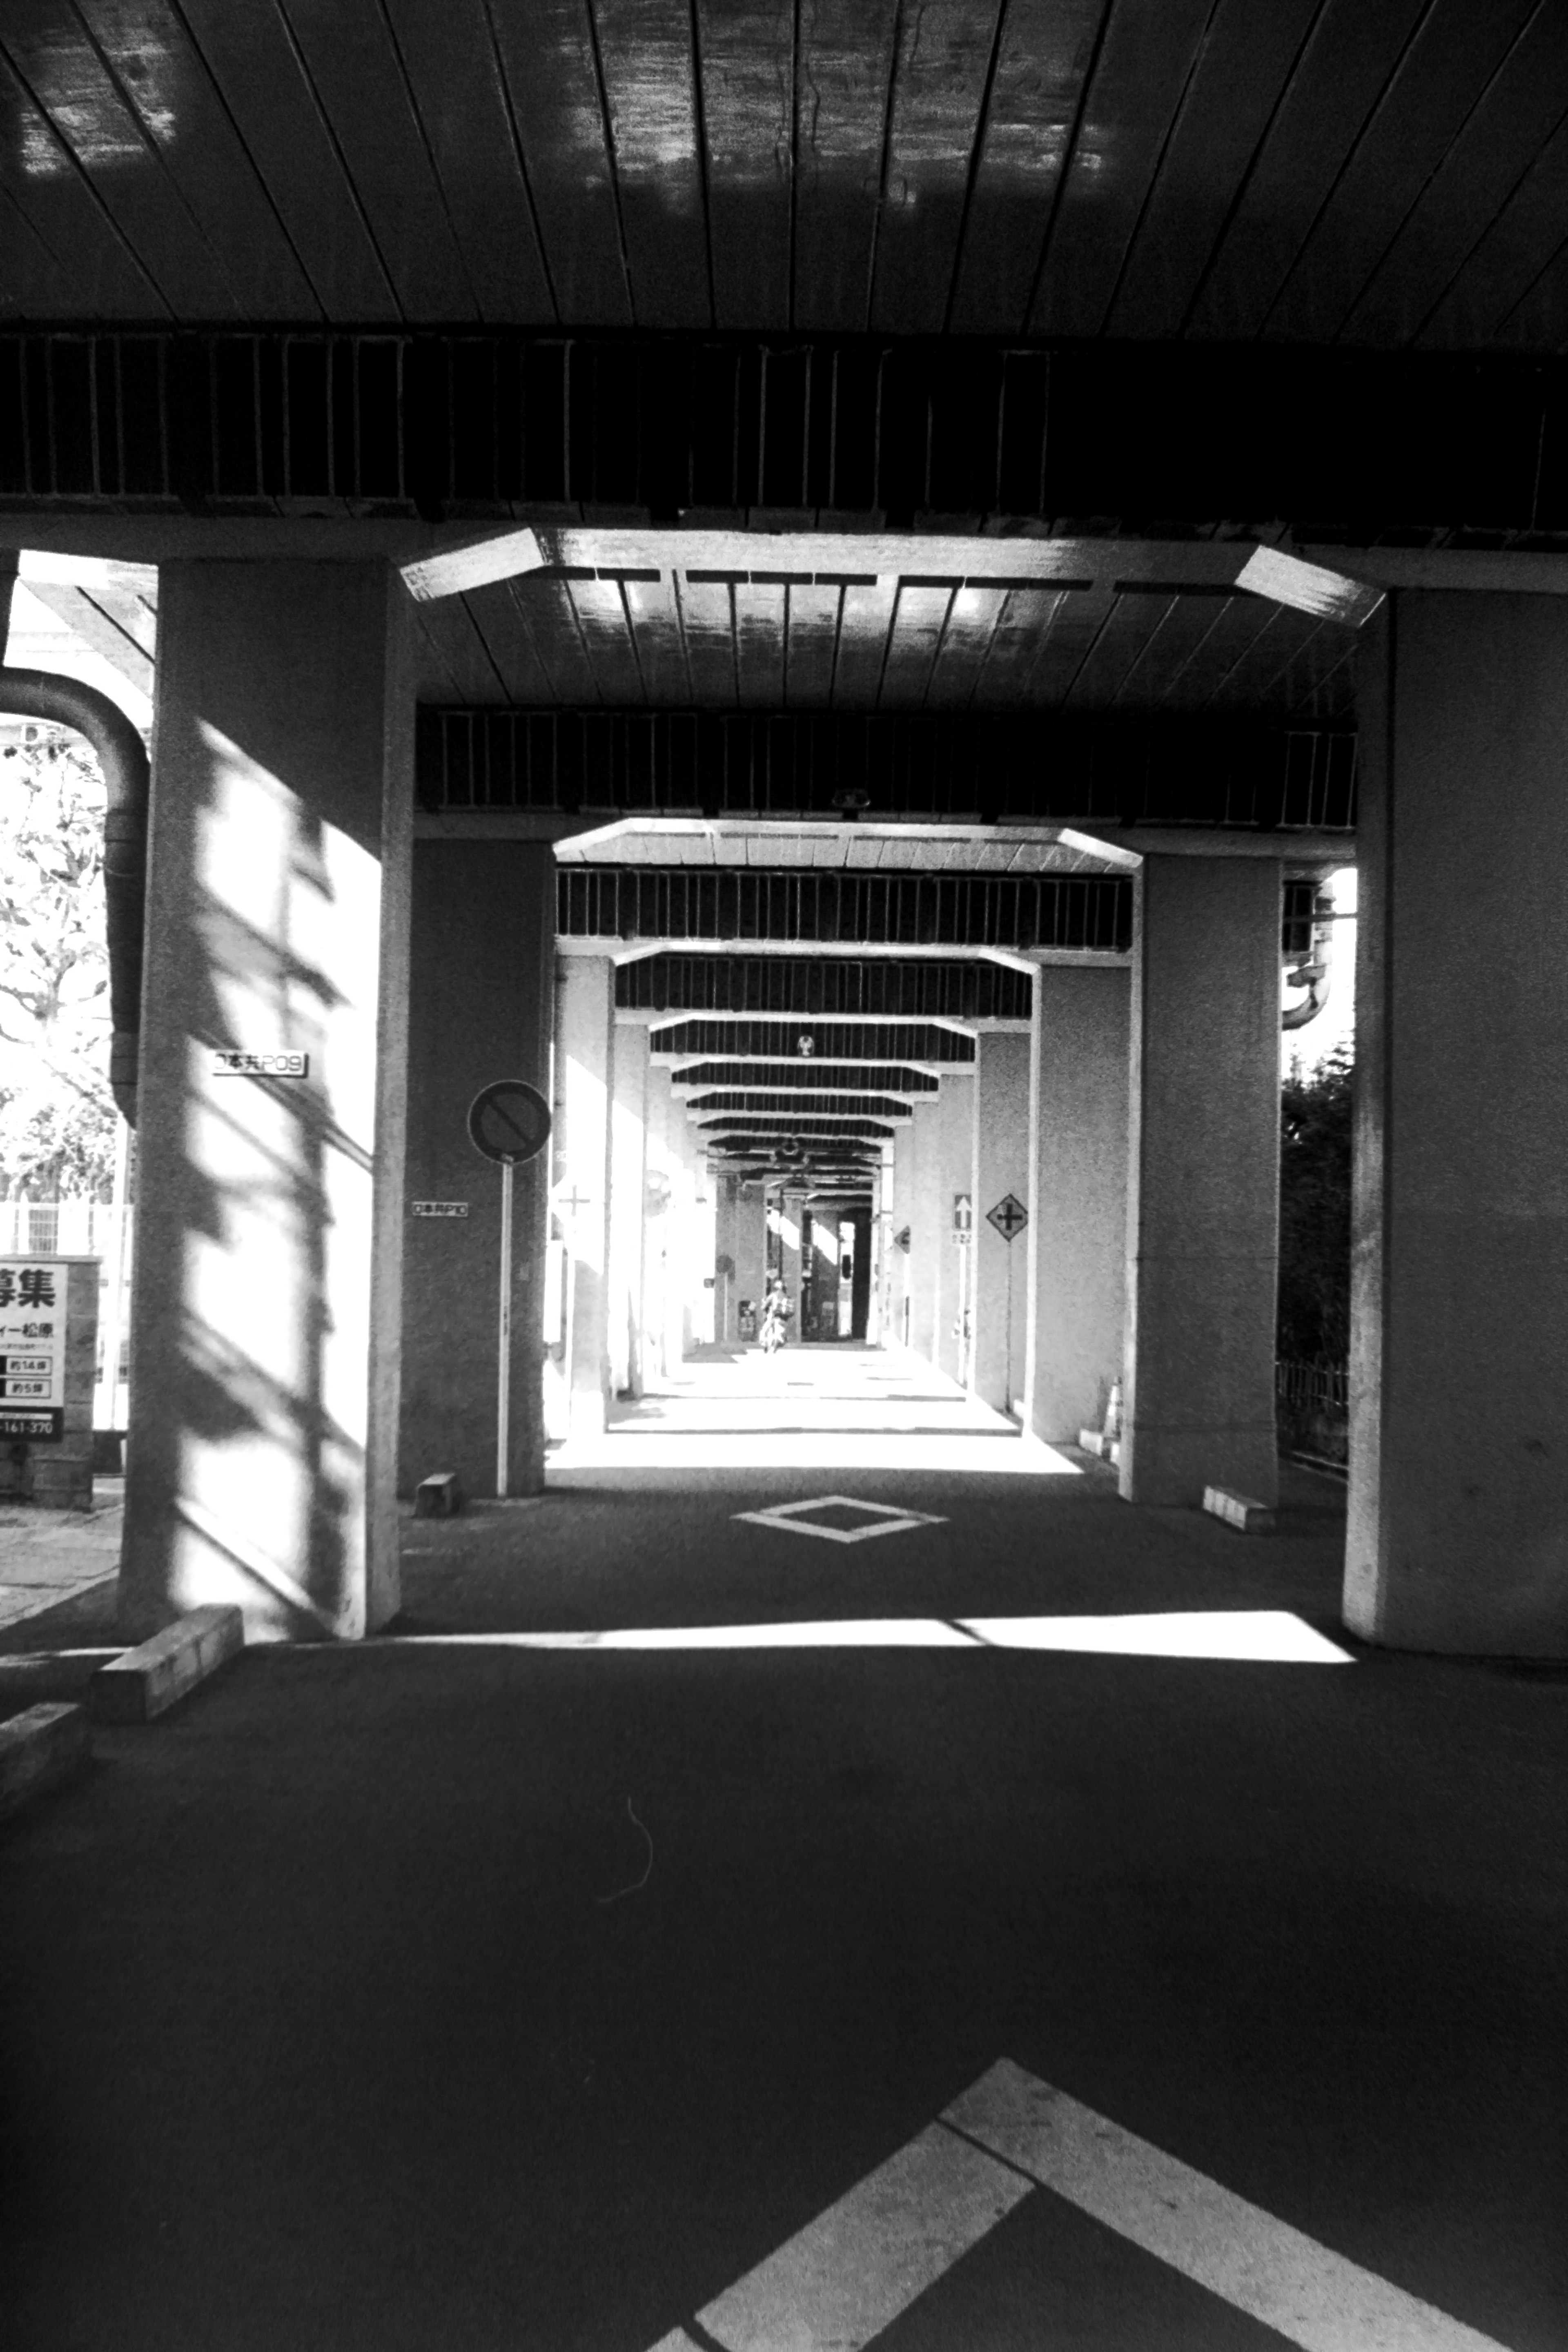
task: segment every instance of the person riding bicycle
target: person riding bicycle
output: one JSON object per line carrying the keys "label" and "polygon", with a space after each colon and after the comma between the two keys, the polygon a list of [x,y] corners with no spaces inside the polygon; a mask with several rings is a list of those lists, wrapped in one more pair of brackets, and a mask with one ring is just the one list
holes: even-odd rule
{"label": "person riding bicycle", "polygon": [[776,1276],[770,1282],[765,1298],[761,1330],[761,1343],[765,1353],[773,1354],[784,1344],[786,1325],[791,1312],[790,1306],[782,1278]]}

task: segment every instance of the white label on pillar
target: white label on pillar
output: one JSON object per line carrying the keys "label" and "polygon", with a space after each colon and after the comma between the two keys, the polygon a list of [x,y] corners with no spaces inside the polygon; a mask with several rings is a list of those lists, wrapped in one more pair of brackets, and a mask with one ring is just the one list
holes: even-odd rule
{"label": "white label on pillar", "polygon": [[469,1203],[466,1201],[414,1201],[411,1204],[411,1213],[415,1218],[428,1219],[467,1219],[469,1214]]}
{"label": "white label on pillar", "polygon": [[309,1075],[310,1055],[300,1052],[253,1052],[222,1049],[214,1049],[211,1075],[262,1076],[304,1080]]}

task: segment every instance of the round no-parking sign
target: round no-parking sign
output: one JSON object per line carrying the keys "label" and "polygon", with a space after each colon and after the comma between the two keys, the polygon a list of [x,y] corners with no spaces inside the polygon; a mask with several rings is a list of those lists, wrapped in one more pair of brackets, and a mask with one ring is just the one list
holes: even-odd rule
{"label": "round no-parking sign", "polygon": [[502,1165],[518,1165],[536,1158],[551,1133],[552,1111],[540,1090],[524,1081],[499,1081],[484,1087],[475,1097],[467,1118],[470,1139],[480,1154]]}

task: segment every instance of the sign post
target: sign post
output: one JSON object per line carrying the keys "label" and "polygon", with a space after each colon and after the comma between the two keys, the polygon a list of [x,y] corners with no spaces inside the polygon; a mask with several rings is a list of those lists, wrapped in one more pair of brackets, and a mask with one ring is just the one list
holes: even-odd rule
{"label": "sign post", "polygon": [[1028,1209],[1009,1192],[986,1213],[987,1219],[1009,1246],[1007,1263],[1005,1380],[1007,1412],[1012,1412],[1013,1265],[1011,1244],[1028,1223]]}
{"label": "sign post", "polygon": [[511,1328],[513,1179],[515,1167],[535,1160],[548,1139],[552,1122],[550,1108],[538,1089],[523,1081],[498,1081],[483,1088],[471,1104],[467,1123],[470,1139],[479,1153],[500,1166],[501,1182],[498,1338],[497,1495],[506,1500],[510,1486],[510,1407]]}

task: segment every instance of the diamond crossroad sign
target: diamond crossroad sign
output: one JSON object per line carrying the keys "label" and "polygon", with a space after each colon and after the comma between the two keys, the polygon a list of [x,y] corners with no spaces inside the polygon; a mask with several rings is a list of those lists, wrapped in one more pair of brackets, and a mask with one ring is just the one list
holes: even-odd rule
{"label": "diamond crossroad sign", "polygon": [[[835,1495],[733,1515],[737,1519],[789,1532],[816,1537],[840,1543],[857,1543],[871,1538],[941,1523],[940,1517]],[[864,1514],[863,1524],[845,1528],[816,1523],[808,1514],[829,1511]]]}
{"label": "diamond crossroad sign", "polygon": [[1027,1225],[1029,1213],[1015,1195],[1008,1193],[987,1213],[988,1220],[1008,1244]]}

